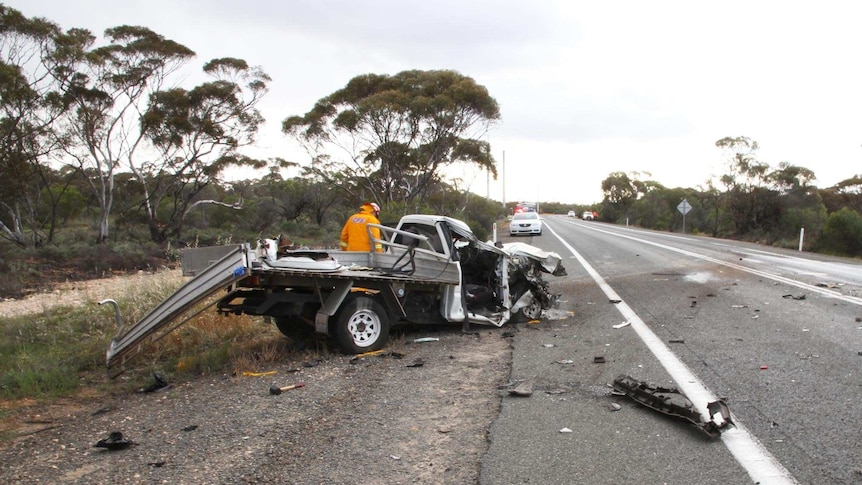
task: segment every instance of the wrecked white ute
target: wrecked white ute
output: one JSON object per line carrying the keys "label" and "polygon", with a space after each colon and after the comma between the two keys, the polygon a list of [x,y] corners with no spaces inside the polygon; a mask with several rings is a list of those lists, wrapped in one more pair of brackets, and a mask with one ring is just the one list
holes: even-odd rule
{"label": "wrecked white ute", "polygon": [[183,274],[195,276],[136,324],[125,330],[123,325],[108,349],[107,363],[110,368],[138,350],[145,339],[157,340],[189,319],[194,308],[220,291],[224,295],[216,301],[217,310],[224,315],[255,315],[267,317],[287,336],[295,336],[300,327],[312,327],[317,333],[334,336],[345,351],[355,353],[377,350],[384,346],[392,326],[402,324],[472,323],[500,326],[514,318],[540,318],[542,310],[555,306],[560,298],[551,292],[542,274],[565,275],[560,256],[523,243],[498,246],[479,241],[464,222],[444,216],[408,215],[403,217],[396,228],[378,225],[383,252],[351,252],[331,250],[294,250],[279,246],[279,239],[261,239],[254,250],[247,244],[183,251]]}

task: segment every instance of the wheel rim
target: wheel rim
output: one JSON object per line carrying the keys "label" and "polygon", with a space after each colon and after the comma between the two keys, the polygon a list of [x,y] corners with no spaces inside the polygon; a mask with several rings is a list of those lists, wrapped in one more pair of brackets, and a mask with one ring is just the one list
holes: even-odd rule
{"label": "wheel rim", "polygon": [[347,329],[355,345],[359,347],[368,347],[374,344],[380,336],[381,332],[381,324],[380,319],[374,312],[366,310],[360,310],[353,314],[350,318],[347,325]]}
{"label": "wheel rim", "polygon": [[542,310],[540,301],[535,297],[530,300],[528,305],[523,308],[523,314],[529,318],[533,319],[540,318]]}

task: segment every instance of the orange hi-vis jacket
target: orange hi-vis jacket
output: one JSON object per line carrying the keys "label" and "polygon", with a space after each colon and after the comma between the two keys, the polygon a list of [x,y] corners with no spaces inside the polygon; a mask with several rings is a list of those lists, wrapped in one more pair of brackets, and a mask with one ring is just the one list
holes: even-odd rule
{"label": "orange hi-vis jacket", "polygon": [[[380,229],[375,227],[369,228],[365,227],[368,223],[379,224],[380,222],[374,214],[374,210],[368,203],[361,207],[359,212],[349,217],[343,228],[341,235],[341,241],[340,245],[342,250],[351,251],[370,251],[371,243],[368,232],[370,230],[374,238],[380,240]],[[378,243],[375,244],[375,252],[383,252],[382,244]]]}

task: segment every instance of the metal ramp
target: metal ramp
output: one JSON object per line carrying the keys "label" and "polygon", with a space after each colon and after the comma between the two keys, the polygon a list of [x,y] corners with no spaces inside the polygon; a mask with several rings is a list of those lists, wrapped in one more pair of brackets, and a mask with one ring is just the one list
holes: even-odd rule
{"label": "metal ramp", "polygon": [[111,341],[107,351],[106,362],[108,368],[118,365],[122,367],[126,359],[141,350],[142,345],[149,336],[149,342],[155,342],[196,315],[199,311],[161,332],[165,328],[186,312],[212,295],[246,277],[250,272],[249,252],[251,248],[246,244],[236,246],[220,259],[205,269],[162,302],[132,327],[125,331],[125,325],[121,325],[116,335]]}

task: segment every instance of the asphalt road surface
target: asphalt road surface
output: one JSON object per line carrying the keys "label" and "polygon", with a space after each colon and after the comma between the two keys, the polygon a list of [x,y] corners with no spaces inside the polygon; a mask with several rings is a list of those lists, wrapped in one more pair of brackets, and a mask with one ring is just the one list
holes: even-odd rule
{"label": "asphalt road surface", "polygon": [[[532,383],[534,391],[529,397],[506,396],[490,434],[490,449],[481,462],[481,483],[589,484],[786,484],[862,483],[862,288],[862,262],[681,234],[658,233],[558,216],[546,216],[543,236],[516,239],[561,254],[569,276],[551,279],[553,289],[564,294],[559,316],[546,324],[521,327],[513,342],[512,381]],[[609,385],[620,374],[662,387],[678,387],[704,416],[707,403],[721,398],[728,404],[735,424],[715,440],[684,419],[664,415],[611,392]]]}

